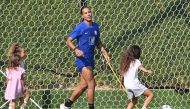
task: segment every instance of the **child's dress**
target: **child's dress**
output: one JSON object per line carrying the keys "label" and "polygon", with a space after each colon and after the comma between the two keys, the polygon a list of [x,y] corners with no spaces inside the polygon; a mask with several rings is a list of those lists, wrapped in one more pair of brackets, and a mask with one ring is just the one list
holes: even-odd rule
{"label": "child's dress", "polygon": [[128,70],[128,71],[125,72],[124,77],[124,86],[126,87],[128,96],[128,99],[132,99],[133,97],[137,97],[143,94],[145,90],[149,89],[148,88],[142,84],[141,83],[138,78],[138,69],[141,64],[140,60],[136,59],[135,60],[135,61],[131,63],[130,62],[130,66]]}
{"label": "child's dress", "polygon": [[5,93],[5,98],[6,100],[10,100],[22,97],[23,96],[23,92],[24,88],[21,83],[21,79],[22,75],[26,72],[25,71],[22,67],[17,67],[14,69],[15,68],[9,69],[7,67],[6,72],[6,73],[8,80],[8,81]]}

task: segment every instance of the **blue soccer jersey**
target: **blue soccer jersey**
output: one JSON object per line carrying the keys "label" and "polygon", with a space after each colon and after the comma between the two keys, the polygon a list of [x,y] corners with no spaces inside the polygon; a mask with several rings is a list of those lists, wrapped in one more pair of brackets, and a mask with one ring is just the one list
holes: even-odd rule
{"label": "blue soccer jersey", "polygon": [[74,40],[75,39],[77,39],[78,49],[82,50],[84,54],[84,57],[76,57],[76,64],[79,70],[82,71],[82,68],[86,66],[91,66],[93,69],[94,65],[94,52],[95,46],[96,46],[100,36],[100,33],[98,24],[94,22],[90,26],[88,25],[83,21],[84,22],[79,23],[72,32],[69,36]]}

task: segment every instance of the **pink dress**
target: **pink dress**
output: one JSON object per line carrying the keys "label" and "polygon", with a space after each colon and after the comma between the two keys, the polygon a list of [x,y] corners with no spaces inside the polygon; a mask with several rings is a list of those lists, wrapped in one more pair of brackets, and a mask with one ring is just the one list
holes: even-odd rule
{"label": "pink dress", "polygon": [[21,81],[21,77],[25,72],[25,70],[23,68],[19,67],[15,68],[17,69],[8,69],[7,67],[6,72],[7,78],[9,79],[7,85],[5,93],[5,99],[8,100],[16,99],[17,98],[22,97],[23,93],[23,91],[22,93],[24,87],[22,86]]}

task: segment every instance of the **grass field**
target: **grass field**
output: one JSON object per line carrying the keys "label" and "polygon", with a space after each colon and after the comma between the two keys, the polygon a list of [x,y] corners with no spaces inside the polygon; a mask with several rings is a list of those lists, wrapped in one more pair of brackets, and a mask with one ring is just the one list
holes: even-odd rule
{"label": "grass field", "polygon": [[[152,90],[155,96],[155,98],[152,102],[149,109],[159,109],[160,106],[165,104],[169,105],[174,109],[190,109],[190,102],[189,97],[190,99],[190,94],[185,94],[181,95],[176,92],[173,90]],[[123,109],[126,107],[128,100],[127,102],[127,98],[126,93],[120,90],[97,90],[96,92],[95,103],[96,109]],[[71,91],[65,90],[64,91],[60,90],[47,90],[41,91],[43,90],[39,91],[32,91],[32,99],[33,99],[40,104],[39,105],[43,107],[43,109],[47,108],[51,109],[55,109],[60,107],[59,106],[64,100],[66,98],[71,95]],[[86,99],[86,95],[84,93],[77,101],[73,106],[73,109],[87,109]],[[134,109],[141,109],[144,97],[140,97],[140,98],[136,108]],[[36,105],[29,103],[28,109],[33,109],[38,108],[34,106]],[[0,102],[1,105],[4,102]]]}

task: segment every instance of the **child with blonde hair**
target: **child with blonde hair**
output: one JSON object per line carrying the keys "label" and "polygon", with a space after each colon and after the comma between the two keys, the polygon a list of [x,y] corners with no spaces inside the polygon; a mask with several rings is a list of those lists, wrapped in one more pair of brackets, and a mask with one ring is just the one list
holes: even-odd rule
{"label": "child with blonde hair", "polygon": [[[13,56],[15,55],[19,55],[21,59],[20,60],[20,64],[18,65],[24,69],[26,69],[26,64],[25,66],[24,60],[26,56],[25,49],[18,43],[14,43],[9,47],[8,51],[8,55],[9,59]],[[23,93],[25,98],[24,97],[24,102],[22,99],[23,102],[21,106],[21,109],[25,109],[26,105],[30,98],[30,92],[26,87],[25,85],[25,89]]]}
{"label": "child with blonde hair", "polygon": [[7,82],[7,86],[5,92],[5,98],[6,100],[10,100],[11,102],[11,106],[8,108],[15,109],[16,109],[16,100],[17,98],[21,98],[23,95],[24,89],[25,91],[24,87],[24,83],[23,79],[25,71],[21,66],[20,68],[20,63],[21,57],[18,55],[13,55],[9,57],[9,63],[7,68],[6,69]]}

